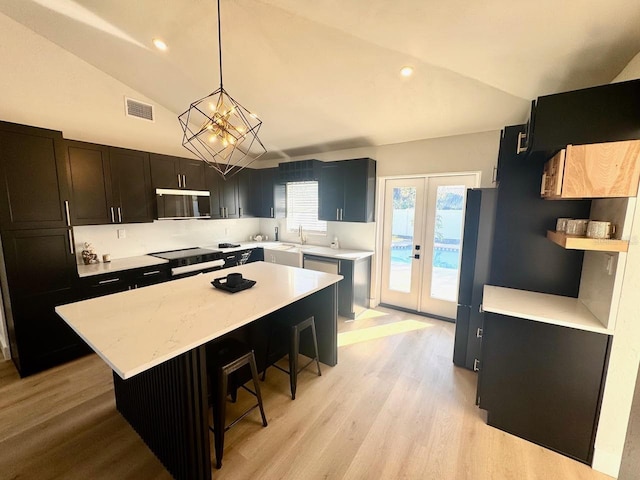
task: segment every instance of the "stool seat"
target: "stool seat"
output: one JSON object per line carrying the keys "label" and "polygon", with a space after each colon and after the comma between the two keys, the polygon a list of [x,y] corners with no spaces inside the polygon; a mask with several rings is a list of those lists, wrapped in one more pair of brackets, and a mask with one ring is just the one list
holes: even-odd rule
{"label": "stool seat", "polygon": [[[289,371],[277,365],[273,364],[274,367],[288,374],[290,378],[291,398],[295,400],[297,385],[297,375],[315,361],[317,368],[318,376],[322,376],[320,367],[315,324],[315,318],[312,316],[300,321],[279,321],[276,329],[284,329],[289,331],[289,349],[288,353],[289,359]],[[303,367],[299,368],[298,359],[301,333],[308,328],[311,329],[314,351],[314,357],[307,363]],[[266,372],[269,365],[269,361],[270,349],[274,332],[272,330],[267,345],[265,366],[262,377],[263,382],[266,378]]]}
{"label": "stool seat", "polygon": [[[229,338],[206,345],[207,367],[211,385],[215,385],[215,392],[213,396],[213,426],[208,427],[213,433],[216,458],[216,468],[221,469],[224,444],[224,433],[256,408],[260,409],[263,426],[267,426],[259,385],[254,353],[249,346],[233,338]],[[238,386],[246,390],[257,398],[257,403],[248,409],[228,425],[226,425],[226,400],[229,393],[229,376],[246,366],[250,368],[255,391],[248,388],[243,384],[238,385],[234,382],[232,396],[234,402]]]}

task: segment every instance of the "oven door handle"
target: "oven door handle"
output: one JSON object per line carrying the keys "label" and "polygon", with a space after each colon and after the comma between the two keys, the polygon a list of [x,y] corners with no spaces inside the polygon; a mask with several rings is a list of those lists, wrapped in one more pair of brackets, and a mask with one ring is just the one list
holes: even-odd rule
{"label": "oven door handle", "polygon": [[171,269],[171,275],[174,276],[186,273],[195,272],[211,268],[224,266],[224,260],[220,259],[219,260],[197,263],[180,267],[176,267]]}

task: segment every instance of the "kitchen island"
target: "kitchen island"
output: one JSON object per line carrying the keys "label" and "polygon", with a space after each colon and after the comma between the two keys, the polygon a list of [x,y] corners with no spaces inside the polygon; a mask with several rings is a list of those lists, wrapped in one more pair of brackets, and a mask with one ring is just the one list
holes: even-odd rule
{"label": "kitchen island", "polygon": [[[341,276],[262,262],[258,262],[219,271],[56,307],[56,311],[114,371],[114,384],[117,408],[176,479],[211,479],[205,343],[228,334],[249,338],[253,347],[262,344],[269,325],[275,318],[304,318],[315,315],[320,361],[330,366],[337,364],[337,313],[336,292]],[[233,294],[214,289],[210,283],[214,278],[235,272],[242,273],[244,277],[258,282],[253,288]],[[256,354],[260,366],[261,355]]]}

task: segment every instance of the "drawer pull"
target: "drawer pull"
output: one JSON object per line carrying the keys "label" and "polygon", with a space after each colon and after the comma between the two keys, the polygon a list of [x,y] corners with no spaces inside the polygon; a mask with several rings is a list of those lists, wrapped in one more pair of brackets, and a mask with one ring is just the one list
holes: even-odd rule
{"label": "drawer pull", "polygon": [[120,280],[119,278],[112,278],[114,279],[103,280],[98,282],[99,285],[111,283],[116,282]]}
{"label": "drawer pull", "polygon": [[152,275],[162,273],[158,270],[154,271],[145,272],[142,274],[145,276]]}

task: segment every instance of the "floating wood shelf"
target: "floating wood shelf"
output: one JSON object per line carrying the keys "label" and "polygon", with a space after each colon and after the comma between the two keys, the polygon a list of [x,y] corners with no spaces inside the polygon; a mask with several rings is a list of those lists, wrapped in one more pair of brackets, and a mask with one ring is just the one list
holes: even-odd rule
{"label": "floating wood shelf", "polygon": [[610,239],[597,239],[571,235],[568,235],[563,232],[547,231],[547,238],[553,242],[566,249],[599,251],[616,252],[627,252],[628,248],[629,242],[624,240]]}

